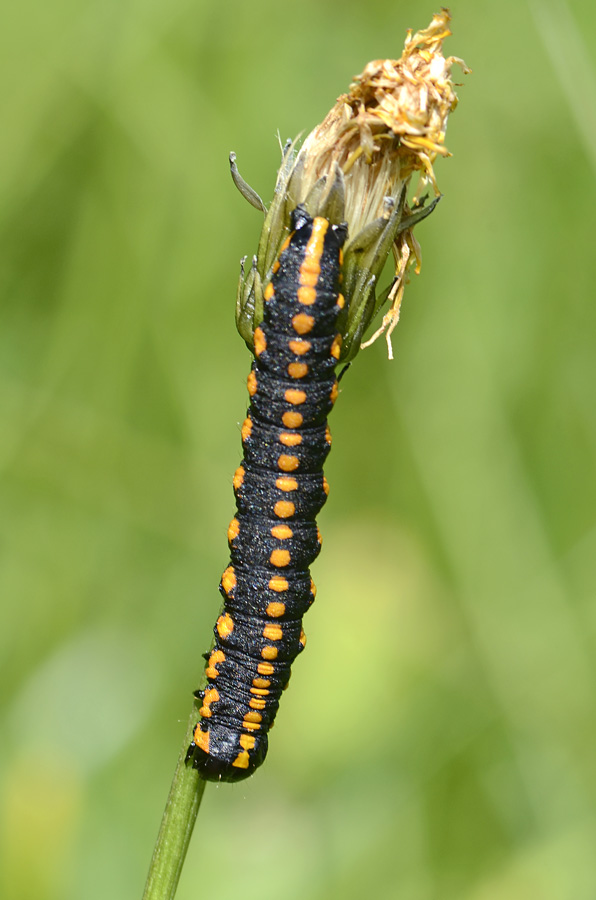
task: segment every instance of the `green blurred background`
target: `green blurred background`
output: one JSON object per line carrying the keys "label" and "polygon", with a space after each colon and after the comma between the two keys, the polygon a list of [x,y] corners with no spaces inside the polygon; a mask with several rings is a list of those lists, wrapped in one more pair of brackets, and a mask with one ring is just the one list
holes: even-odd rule
{"label": "green blurred background", "polygon": [[[596,896],[596,681],[594,668],[596,536],[595,406],[596,8],[588,3],[459,0],[447,48],[472,66],[446,137],[454,158],[436,165],[445,200],[418,231],[425,263],[407,292],[390,364],[383,340],[357,358],[332,418],[334,449],[326,470],[333,491],[320,520],[326,546],[314,569],[319,599],[307,619],[308,651],[296,666],[263,769],[246,784],[208,787],[177,897],[396,898],[403,900],[593,900]],[[239,257],[255,251],[261,219],[233,189],[226,156],[236,150],[241,172],[269,200],[283,139],[312,128],[367,60],[400,54],[406,27],[426,27],[436,6],[426,2],[207,3],[202,0],[24,0],[5,9],[0,36],[2,135],[0,154],[0,584],[2,687],[0,896],[12,900],[88,900],[139,897],[219,599],[216,585],[227,559],[226,528],[233,511],[231,476],[238,462],[249,356],[232,321]]]}

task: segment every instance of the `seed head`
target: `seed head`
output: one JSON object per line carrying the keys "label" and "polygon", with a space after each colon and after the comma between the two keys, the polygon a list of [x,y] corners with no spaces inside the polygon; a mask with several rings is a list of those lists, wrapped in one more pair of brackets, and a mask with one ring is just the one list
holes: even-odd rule
{"label": "seed head", "polygon": [[[445,142],[446,120],[457,104],[450,68],[457,61],[466,72],[470,71],[461,60],[441,54],[443,41],[449,34],[450,13],[444,7],[425,29],[414,34],[408,31],[401,59],[371,61],[338,100],[322,122],[307,137],[299,149],[297,140],[286,144],[272,202],[266,214],[258,251],[250,271],[241,273],[237,307],[237,328],[252,348],[252,334],[263,317],[263,291],[271,277],[271,269],[290,230],[290,212],[301,202],[312,216],[324,216],[333,223],[348,222],[348,240],[344,250],[343,285],[346,307],[338,325],[343,334],[341,362],[352,360],[360,348],[371,343],[385,330],[391,359],[391,334],[398,320],[401,301],[410,266],[420,268],[420,248],[413,234],[413,226],[432,211],[441,197],[432,165],[438,156],[449,156]],[[395,262],[394,278],[386,291],[377,294],[378,278],[391,251]],[[385,301],[391,304],[382,324],[369,341],[361,343],[364,333]],[[265,209],[261,201],[239,175],[233,158],[232,173],[238,187],[254,206]],[[406,200],[413,174],[420,176],[411,201]],[[422,197],[429,184],[435,199],[425,207]]]}

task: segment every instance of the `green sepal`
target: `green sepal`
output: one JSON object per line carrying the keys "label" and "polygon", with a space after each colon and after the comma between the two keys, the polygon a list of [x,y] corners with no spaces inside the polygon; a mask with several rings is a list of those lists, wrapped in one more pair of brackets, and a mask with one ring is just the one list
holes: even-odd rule
{"label": "green sepal", "polygon": [[369,224],[349,242],[344,258],[343,273],[343,291],[346,298],[346,307],[338,323],[343,335],[343,341],[340,362],[350,361],[357,355],[363,335],[379,308],[375,293],[378,280],[400,227],[405,202],[406,188],[404,185],[396,202],[394,201],[388,217],[382,217]]}
{"label": "green sepal", "polygon": [[266,213],[266,208],[261,198],[258,194],[244,179],[241,175],[236,164],[236,154],[232,151],[229,156],[230,172],[235,185],[244,198],[256,209]]}
{"label": "green sepal", "polygon": [[443,195],[439,195],[427,206],[422,206],[401,220],[397,233],[397,235],[408,229],[410,229],[426,218],[433,212]]}
{"label": "green sepal", "polygon": [[236,325],[238,331],[250,350],[254,353],[254,330],[263,319],[263,299],[262,282],[257,267],[257,259],[253,257],[251,265],[247,273],[244,266],[246,256],[241,262],[241,271],[238,285],[236,303]]}
{"label": "green sepal", "polygon": [[312,187],[302,204],[313,218],[319,216],[326,218],[331,224],[339,225],[345,220],[345,182],[344,175],[335,163],[332,171],[327,175],[321,177]]}
{"label": "green sepal", "polygon": [[237,294],[236,311],[236,327],[250,350],[254,352],[254,331],[263,319],[263,291],[271,277],[271,269],[279,254],[279,249],[290,231],[289,226],[290,217],[289,212],[285,216],[284,208],[287,204],[288,179],[295,161],[295,142],[286,142],[281,165],[277,179],[273,199],[269,208],[266,212],[259,243],[258,252],[247,273],[242,265]]}
{"label": "green sepal", "polygon": [[274,196],[265,218],[259,242],[257,256],[259,273],[265,287],[271,277],[271,269],[279,254],[280,247],[290,232],[290,212],[297,205],[298,201],[293,199],[292,183],[296,183],[302,168],[300,161],[296,161],[296,141],[285,144],[281,166],[278,175],[274,192]]}
{"label": "green sepal", "polygon": [[345,308],[338,321],[338,330],[342,332],[343,339],[339,363],[344,364],[353,360],[357,354],[365,331],[373,317],[373,311],[375,307],[376,295],[377,275],[363,272],[356,287],[359,293],[359,302],[355,305],[351,315],[349,308]]}

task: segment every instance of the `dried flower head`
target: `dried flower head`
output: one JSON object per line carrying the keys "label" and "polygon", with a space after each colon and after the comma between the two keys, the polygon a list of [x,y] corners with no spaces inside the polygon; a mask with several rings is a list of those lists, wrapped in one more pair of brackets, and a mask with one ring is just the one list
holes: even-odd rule
{"label": "dried flower head", "polygon": [[[410,265],[420,266],[420,248],[412,232],[415,224],[432,212],[440,196],[433,168],[436,157],[449,155],[444,143],[447,118],[458,102],[450,75],[454,61],[469,71],[461,60],[442,55],[442,42],[449,34],[450,11],[442,9],[425,30],[407,34],[403,54],[399,60],[379,60],[369,63],[299,149],[296,141],[286,144],[273,200],[266,214],[258,252],[249,271],[241,273],[237,306],[238,330],[252,349],[252,333],[263,317],[263,291],[271,277],[271,269],[290,230],[290,212],[301,202],[312,216],[324,216],[334,223],[347,222],[349,235],[344,254],[343,285],[346,307],[338,326],[343,332],[342,362],[352,360],[361,346],[369,345],[386,329],[389,352],[391,358],[391,334],[398,320],[401,301]],[[390,251],[395,259],[395,277],[387,290],[377,295],[378,280]],[[266,210],[259,196],[241,179],[231,154],[232,175],[241,192],[254,206]],[[364,333],[385,301],[391,304],[382,324],[369,341],[361,343]],[[420,199],[429,183],[436,198],[425,207]],[[419,173],[419,181],[412,199],[408,202],[407,193],[413,174]]]}

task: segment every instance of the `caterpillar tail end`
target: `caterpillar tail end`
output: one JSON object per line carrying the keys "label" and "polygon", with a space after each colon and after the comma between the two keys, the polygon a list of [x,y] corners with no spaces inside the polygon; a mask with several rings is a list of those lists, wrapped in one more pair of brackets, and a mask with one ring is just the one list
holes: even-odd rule
{"label": "caterpillar tail end", "polygon": [[214,726],[205,731],[201,730],[201,723],[198,723],[193,734],[193,740],[189,746],[185,759],[186,764],[192,763],[192,767],[197,770],[202,778],[207,781],[232,783],[241,781],[251,776],[263,762],[267,753],[268,742],[266,735],[257,737],[243,733],[239,739],[237,733],[223,726]]}

